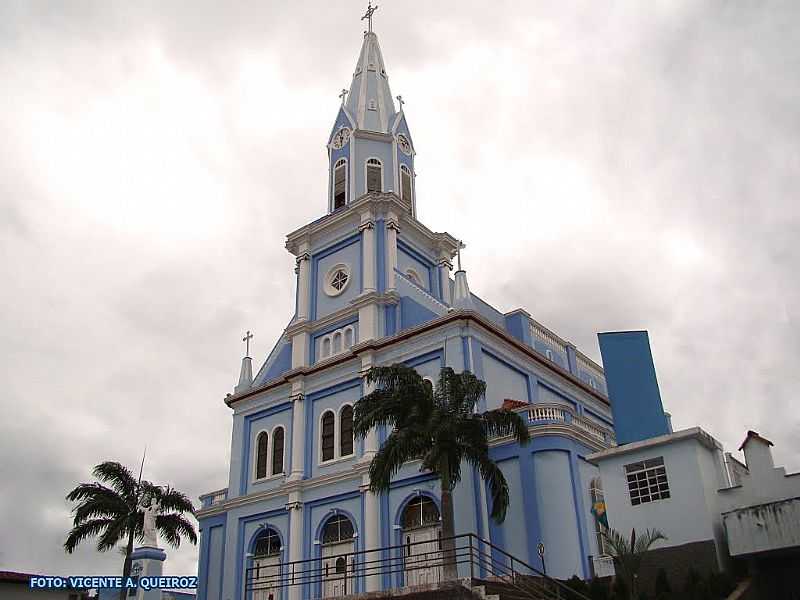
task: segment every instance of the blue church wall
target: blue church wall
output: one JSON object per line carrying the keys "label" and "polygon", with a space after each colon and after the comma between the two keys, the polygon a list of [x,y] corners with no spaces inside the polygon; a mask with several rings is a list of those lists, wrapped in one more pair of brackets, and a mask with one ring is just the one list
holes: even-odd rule
{"label": "blue church wall", "polygon": [[533,453],[534,479],[540,482],[547,482],[546,486],[536,486],[537,505],[539,506],[542,541],[545,545],[548,565],[548,574],[565,580],[575,574],[583,578],[585,557],[583,551],[576,517],[579,513],[575,501],[569,452],[560,450],[546,450]]}
{"label": "blue church wall", "polygon": [[[290,471],[292,406],[292,402],[283,402],[260,411],[244,416],[242,425],[241,435],[244,442],[242,449],[239,493],[243,495],[257,491],[263,491],[277,487],[284,481],[284,475]],[[256,447],[256,439],[260,432],[266,431],[271,439],[276,426],[282,426],[284,430],[284,474],[255,481]],[[271,453],[268,458],[268,470],[272,467]]]}
{"label": "blue church wall", "polygon": [[270,357],[265,365],[266,369],[254,380],[256,385],[278,377],[291,368],[291,361],[292,343],[282,338],[278,343],[274,351],[274,355]]}
{"label": "blue church wall", "polygon": [[432,289],[432,272],[431,265],[423,263],[414,256],[398,242],[397,265],[397,270],[406,275],[409,269],[413,270],[419,277],[421,281],[423,289],[430,292]]}
{"label": "blue church wall", "polygon": [[530,319],[522,312],[518,311],[504,316],[505,324],[505,329],[514,337],[521,342],[532,347],[532,341],[530,329]]}
{"label": "blue church wall", "polygon": [[197,600],[222,600],[222,588],[225,553],[226,523],[226,515],[222,515],[199,520],[200,539]]}
{"label": "blue church wall", "polygon": [[530,402],[529,385],[529,379],[526,373],[494,355],[484,349],[482,358],[483,378],[487,383],[486,402],[486,409],[491,410],[500,407],[505,399],[512,399],[524,402]]}
{"label": "blue church wall", "polygon": [[405,330],[436,318],[436,314],[410,298],[405,296],[400,299],[400,310],[401,314],[400,325],[400,330]]}
{"label": "blue church wall", "polygon": [[[520,468],[520,457],[512,457],[499,461],[500,468],[509,485],[510,491],[510,502],[506,517],[503,523],[499,524],[490,518],[489,527],[492,542],[511,554],[524,559],[529,556],[527,535],[521,535],[522,529],[527,529],[529,519],[525,511],[523,492],[523,480]],[[487,510],[491,513],[491,496],[487,494]]]}
{"label": "blue church wall", "polygon": [[476,295],[472,292],[471,297],[477,312],[500,327],[505,329],[506,325],[505,315],[496,309]]}
{"label": "blue church wall", "polygon": [[366,190],[366,183],[365,178],[366,170],[366,161],[370,158],[377,158],[382,161],[383,171],[383,191],[388,191],[393,190],[394,186],[393,182],[394,164],[392,154],[392,144],[389,142],[385,142],[361,138],[354,139],[354,167],[355,199],[364,194]]}
{"label": "blue church wall", "polygon": [[[306,460],[305,471],[306,477],[316,477],[349,469],[362,453],[363,441],[356,440],[353,454],[348,457],[340,457],[339,433],[340,415],[341,408],[346,404],[353,405],[362,395],[362,382],[359,377],[327,389],[310,394],[307,398],[306,415]],[[321,416],[328,410],[334,411],[335,419],[335,432],[334,459],[323,464],[321,460]]]}
{"label": "blue church wall", "polygon": [[[313,281],[312,300],[312,319],[318,319],[348,306],[350,301],[360,294],[362,282],[361,274],[361,249],[360,236],[353,236],[327,249],[316,254],[312,257]],[[334,266],[341,263],[347,265],[350,270],[350,279],[343,293],[333,297],[326,294],[324,290],[325,277]]]}
{"label": "blue church wall", "polygon": [[540,382],[539,387],[538,400],[542,403],[551,403],[562,404],[574,408],[578,405],[576,401],[563,394],[556,389]]}
{"label": "blue church wall", "polygon": [[569,370],[568,360],[566,354],[562,351],[554,348],[537,339],[534,343],[532,347],[541,354],[547,356],[548,349],[551,352],[552,356],[551,360],[564,369]]}

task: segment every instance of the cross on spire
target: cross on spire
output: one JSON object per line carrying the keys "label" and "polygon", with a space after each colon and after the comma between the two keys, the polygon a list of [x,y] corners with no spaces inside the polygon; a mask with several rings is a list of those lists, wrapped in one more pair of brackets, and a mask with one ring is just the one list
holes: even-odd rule
{"label": "cross on spire", "polygon": [[459,241],[458,243],[457,252],[457,270],[460,271],[462,270],[461,259],[461,249],[466,248],[466,244],[462,243],[464,242]]}
{"label": "cross on spire", "polygon": [[242,339],[242,341],[246,343],[246,356],[249,357],[249,346],[250,340],[254,337],[252,333],[248,330],[245,335]]}
{"label": "cross on spire", "polygon": [[374,12],[378,9],[378,4],[374,7],[371,6],[371,0],[369,0],[368,4],[368,8],[364,16],[362,16],[361,20],[368,20],[368,33],[372,33],[372,17]]}
{"label": "cross on spire", "polygon": [[405,102],[400,94],[395,98],[397,99],[401,109],[402,111],[402,107]]}
{"label": "cross on spire", "polygon": [[345,100],[348,93],[348,90],[343,88],[338,96],[339,97],[341,98],[343,105],[345,102]]}

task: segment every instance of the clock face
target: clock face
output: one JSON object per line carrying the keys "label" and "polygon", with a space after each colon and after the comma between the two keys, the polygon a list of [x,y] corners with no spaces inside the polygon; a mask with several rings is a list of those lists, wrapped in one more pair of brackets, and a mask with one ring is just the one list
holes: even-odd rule
{"label": "clock face", "polygon": [[411,155],[411,146],[409,141],[404,135],[400,134],[397,138],[397,142],[398,146],[403,153],[407,155]]}
{"label": "clock face", "polygon": [[334,136],[332,144],[335,149],[340,149],[348,142],[350,134],[350,129],[346,127],[342,127]]}

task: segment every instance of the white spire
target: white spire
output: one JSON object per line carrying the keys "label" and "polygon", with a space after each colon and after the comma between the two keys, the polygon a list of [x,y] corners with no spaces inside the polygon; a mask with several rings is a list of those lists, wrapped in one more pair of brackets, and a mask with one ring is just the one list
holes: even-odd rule
{"label": "white spire", "polygon": [[253,381],[252,372],[252,360],[248,355],[242,359],[239,381],[233,390],[237,394],[249,390],[252,386]]}
{"label": "white spire", "polygon": [[389,87],[387,74],[377,37],[374,32],[369,31],[365,33],[360,55],[357,63],[349,93],[347,97],[346,107],[350,115],[356,122],[356,127],[360,129],[385,133],[389,133],[396,113],[393,98]]}
{"label": "white spire", "polygon": [[462,270],[457,270],[454,276],[454,285],[452,302],[452,306],[457,309],[474,310],[474,305],[467,281],[466,271]]}

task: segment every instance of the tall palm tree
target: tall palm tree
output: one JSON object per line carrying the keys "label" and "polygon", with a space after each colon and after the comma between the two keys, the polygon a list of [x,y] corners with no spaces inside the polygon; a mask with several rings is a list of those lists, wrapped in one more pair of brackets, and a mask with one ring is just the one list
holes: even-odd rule
{"label": "tall palm tree", "polygon": [[636,582],[644,554],[658,541],[668,539],[663,533],[656,529],[647,529],[643,536],[637,537],[635,527],[631,532],[630,540],[614,529],[601,533],[609,542],[609,548],[615,564],[628,587],[631,600],[637,597]]}
{"label": "tall palm tree", "polygon": [[[197,540],[193,524],[183,516],[186,512],[193,516],[195,512],[191,501],[182,493],[169,487],[163,488],[146,481],[138,481],[129,469],[117,462],[108,461],[95,466],[93,470],[94,477],[102,482],[81,483],[66,496],[67,501],[79,503],[73,509],[73,526],[64,544],[65,552],[72,554],[81,541],[91,537],[97,537],[97,551],[104,552],[112,549],[121,541],[126,541],[123,577],[129,577],[131,568],[131,556],[135,539],[143,541],[143,516],[139,502],[148,497],[160,505],[162,513],[156,516],[156,528],[165,541],[173,547],[178,548],[184,536],[195,545]],[[124,599],[125,590],[121,589],[119,598]]]}
{"label": "tall palm tree", "polygon": [[509,503],[509,488],[500,468],[489,456],[488,438],[498,436],[511,436],[523,445],[530,439],[527,425],[518,414],[508,410],[492,410],[479,414],[474,411],[478,402],[485,394],[487,384],[468,371],[457,374],[450,367],[442,368],[435,388],[410,367],[396,364],[389,366],[372,367],[365,376],[368,384],[376,384],[376,389],[358,400],[354,407],[354,435],[364,438],[374,427],[386,426],[393,429],[371,462],[369,470],[371,491],[378,493],[389,490],[391,479],[406,462],[417,459],[422,461],[421,467],[439,476],[441,493],[443,550],[445,555],[445,579],[457,579],[453,536],[455,532],[452,492],[461,479],[461,466],[463,461],[477,468],[488,485],[492,500],[491,517],[498,523],[504,520]]}

